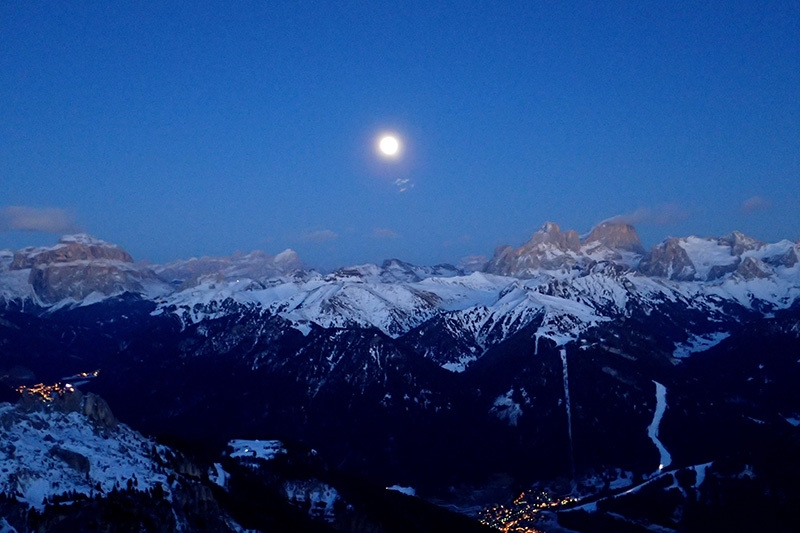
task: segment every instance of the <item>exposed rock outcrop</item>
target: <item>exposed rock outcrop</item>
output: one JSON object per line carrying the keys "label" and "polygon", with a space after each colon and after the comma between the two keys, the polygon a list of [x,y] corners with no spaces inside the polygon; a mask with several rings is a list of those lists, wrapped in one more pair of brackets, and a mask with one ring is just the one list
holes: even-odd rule
{"label": "exposed rock outcrop", "polygon": [[260,280],[276,276],[289,274],[306,268],[297,253],[289,248],[274,256],[268,254],[262,251],[254,251],[247,254],[238,253],[224,257],[202,257],[176,261],[155,267],[156,274],[164,281],[184,288],[194,286],[205,278],[213,276],[216,281],[242,279]]}
{"label": "exposed rock outcrop", "polygon": [[82,474],[88,474],[90,471],[91,464],[89,460],[86,456],[74,451],[56,445],[49,449],[49,454],[62,460],[78,472]]}
{"label": "exposed rock outcrop", "polygon": [[676,238],[669,238],[653,248],[641,261],[638,268],[640,273],[650,276],[663,277],[675,280],[692,280],[695,278],[696,270],[686,251],[680,244],[680,239]]}
{"label": "exposed rock outcrop", "polygon": [[118,246],[92,237],[86,234],[64,235],[54,247],[29,247],[15,252],[9,268],[15,270],[45,266],[57,263],[68,263],[78,261],[93,261],[103,259],[128,263],[132,263],[133,259],[125,250]]}
{"label": "exposed rock outcrop", "polygon": [[104,399],[92,393],[85,394],[83,405],[83,414],[88,418],[103,427],[110,429],[116,427],[117,421],[108,405]]}
{"label": "exposed rock outcrop", "polygon": [[134,264],[131,256],[121,247],[83,234],[63,236],[57,244],[51,247],[31,247],[16,251],[9,266],[10,270],[30,270],[27,280],[40,302],[49,305],[67,299],[81,301],[95,293],[101,297],[111,296],[127,292],[140,293],[145,292],[145,285],[153,286],[160,283],[151,270]]}
{"label": "exposed rock outcrop", "polygon": [[575,264],[581,247],[580,239],[577,233],[573,230],[562,232],[558,225],[548,221],[540,230],[533,234],[530,240],[520,248],[514,249],[508,245],[497,248],[494,255],[485,267],[485,271],[493,274],[525,277],[534,269],[555,269],[568,268]]}
{"label": "exposed rock outcrop", "polygon": [[147,272],[127,266],[129,264],[113,261],[80,261],[71,263],[46,265],[40,265],[32,268],[29,277],[29,282],[37,295],[44,303],[54,303],[69,298],[78,301],[84,299],[93,293],[97,293],[108,296],[125,292],[143,292],[143,280],[148,277]]}
{"label": "exposed rock outcrop", "polygon": [[557,224],[548,222],[532,236],[528,242],[518,249],[507,246],[498,247],[493,257],[486,265],[484,271],[494,274],[528,278],[537,269],[551,270],[566,269],[579,265],[587,267],[598,261],[609,261],[618,262],[626,267],[634,266],[645,251],[635,229],[631,225],[606,222],[595,227],[583,241],[574,230],[562,231]]}
{"label": "exposed rock outcrop", "polygon": [[732,255],[740,256],[745,252],[757,250],[765,246],[765,243],[756,239],[743,234],[737,231],[734,231],[720,238],[718,242],[721,244],[730,246]]}
{"label": "exposed rock outcrop", "polygon": [[753,257],[746,257],[738,266],[735,271],[735,274],[745,279],[766,278],[770,277],[769,267],[762,261]]}
{"label": "exposed rock outcrop", "polygon": [[585,245],[590,245],[596,243],[600,244],[610,249],[631,252],[638,254],[644,254],[645,250],[637,233],[634,227],[628,224],[624,224],[607,222],[596,225],[582,243]]}

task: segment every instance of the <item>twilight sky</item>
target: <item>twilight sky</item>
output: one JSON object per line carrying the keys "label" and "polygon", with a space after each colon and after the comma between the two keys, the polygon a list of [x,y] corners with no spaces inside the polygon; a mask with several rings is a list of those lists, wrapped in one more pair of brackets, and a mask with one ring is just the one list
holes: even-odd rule
{"label": "twilight sky", "polygon": [[[137,259],[155,262],[260,249],[272,254],[293,247],[307,264],[324,269],[397,257],[417,264],[454,263],[469,254],[490,254],[498,244],[520,245],[548,219],[582,234],[604,219],[619,215],[635,224],[647,247],[670,235],[718,236],[736,229],[766,241],[800,238],[800,4],[796,2],[574,2],[505,1],[197,2],[50,2],[10,0],[0,3],[0,249],[54,243],[60,233],[81,230],[124,247]],[[394,132],[403,143],[399,159],[379,157],[375,144],[381,132]]]}

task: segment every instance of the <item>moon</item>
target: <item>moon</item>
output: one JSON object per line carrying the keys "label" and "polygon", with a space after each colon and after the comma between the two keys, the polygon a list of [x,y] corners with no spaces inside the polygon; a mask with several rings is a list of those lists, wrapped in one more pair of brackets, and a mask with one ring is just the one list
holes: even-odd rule
{"label": "moon", "polygon": [[390,135],[385,135],[380,138],[378,145],[379,150],[384,156],[391,157],[396,157],[399,153],[400,147],[400,143],[396,136]]}

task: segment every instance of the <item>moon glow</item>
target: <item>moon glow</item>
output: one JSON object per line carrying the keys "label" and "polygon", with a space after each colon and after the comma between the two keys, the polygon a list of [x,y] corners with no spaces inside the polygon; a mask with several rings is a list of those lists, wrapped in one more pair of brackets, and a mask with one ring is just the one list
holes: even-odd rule
{"label": "moon glow", "polygon": [[379,142],[378,147],[380,151],[384,156],[391,157],[397,156],[399,152],[400,146],[399,140],[394,136],[390,135],[386,135],[381,138]]}

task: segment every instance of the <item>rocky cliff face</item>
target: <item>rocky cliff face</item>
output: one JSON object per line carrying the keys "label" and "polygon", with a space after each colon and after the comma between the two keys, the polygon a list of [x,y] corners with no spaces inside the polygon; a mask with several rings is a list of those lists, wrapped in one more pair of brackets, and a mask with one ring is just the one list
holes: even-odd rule
{"label": "rocky cliff face", "polygon": [[674,238],[669,238],[651,250],[642,260],[639,265],[638,270],[641,273],[648,276],[661,277],[680,281],[693,280],[697,271],[684,248],[680,246],[680,239]]}
{"label": "rocky cliff face", "polygon": [[509,246],[503,246],[498,248],[484,270],[489,273],[500,275],[527,277],[534,271],[538,269],[545,269],[550,270],[568,268],[575,264],[580,250],[580,239],[577,233],[571,229],[563,233],[558,225],[548,221],[541,229],[534,234],[528,242],[516,250]]}
{"label": "rocky cliff face", "polygon": [[49,247],[31,247],[20,250],[14,254],[10,269],[15,270],[38,267],[44,267],[59,263],[69,263],[77,261],[87,261],[106,260],[132,263],[133,259],[127,252],[120,247],[92,237],[85,234],[63,236],[55,246]]}
{"label": "rocky cliff face", "polygon": [[644,254],[645,250],[637,233],[633,226],[626,224],[604,222],[594,227],[589,234],[583,241],[584,246],[588,246],[596,243],[612,250],[625,251],[637,254]]}
{"label": "rocky cliff face", "polygon": [[127,292],[140,293],[144,291],[144,282],[148,279],[156,281],[155,277],[147,271],[132,267],[126,263],[105,260],[96,262],[78,261],[67,263],[43,264],[30,269],[29,282],[37,296],[44,303],[53,304],[66,299],[82,301],[94,293],[105,296]]}
{"label": "rocky cliff face", "polygon": [[126,292],[141,293],[160,282],[154,273],[146,268],[135,265],[131,256],[120,247],[84,234],[63,236],[56,245],[51,247],[26,248],[15,252],[8,270],[17,271],[29,270],[28,282],[41,302],[48,305],[67,299],[78,301],[84,300],[94,293],[102,297]]}
{"label": "rocky cliff face", "polygon": [[217,281],[242,279],[262,280],[277,276],[288,275],[294,272],[303,270],[304,266],[297,253],[290,248],[273,256],[261,251],[254,251],[247,254],[238,253],[225,257],[205,257],[174,261],[170,263],[154,267],[155,273],[163,280],[177,286],[188,287],[194,286],[208,279],[213,279]]}
{"label": "rocky cliff face", "polygon": [[767,244],[737,232],[718,238],[701,238],[692,236],[683,238],[670,238],[657,245],[643,257],[638,268],[639,273],[649,276],[662,277],[678,281],[713,281],[722,279],[733,274],[744,279],[764,278],[775,274],[777,269],[794,267],[797,262],[797,247],[788,241]]}
{"label": "rocky cliff face", "polygon": [[557,224],[548,222],[524,245],[516,249],[509,246],[500,246],[484,269],[487,273],[525,278],[530,277],[540,270],[557,270],[568,269],[578,266],[587,266],[597,261],[607,261],[618,262],[626,266],[632,266],[636,264],[644,251],[636,230],[628,224],[603,223],[595,227],[583,241],[574,230],[562,231]]}

